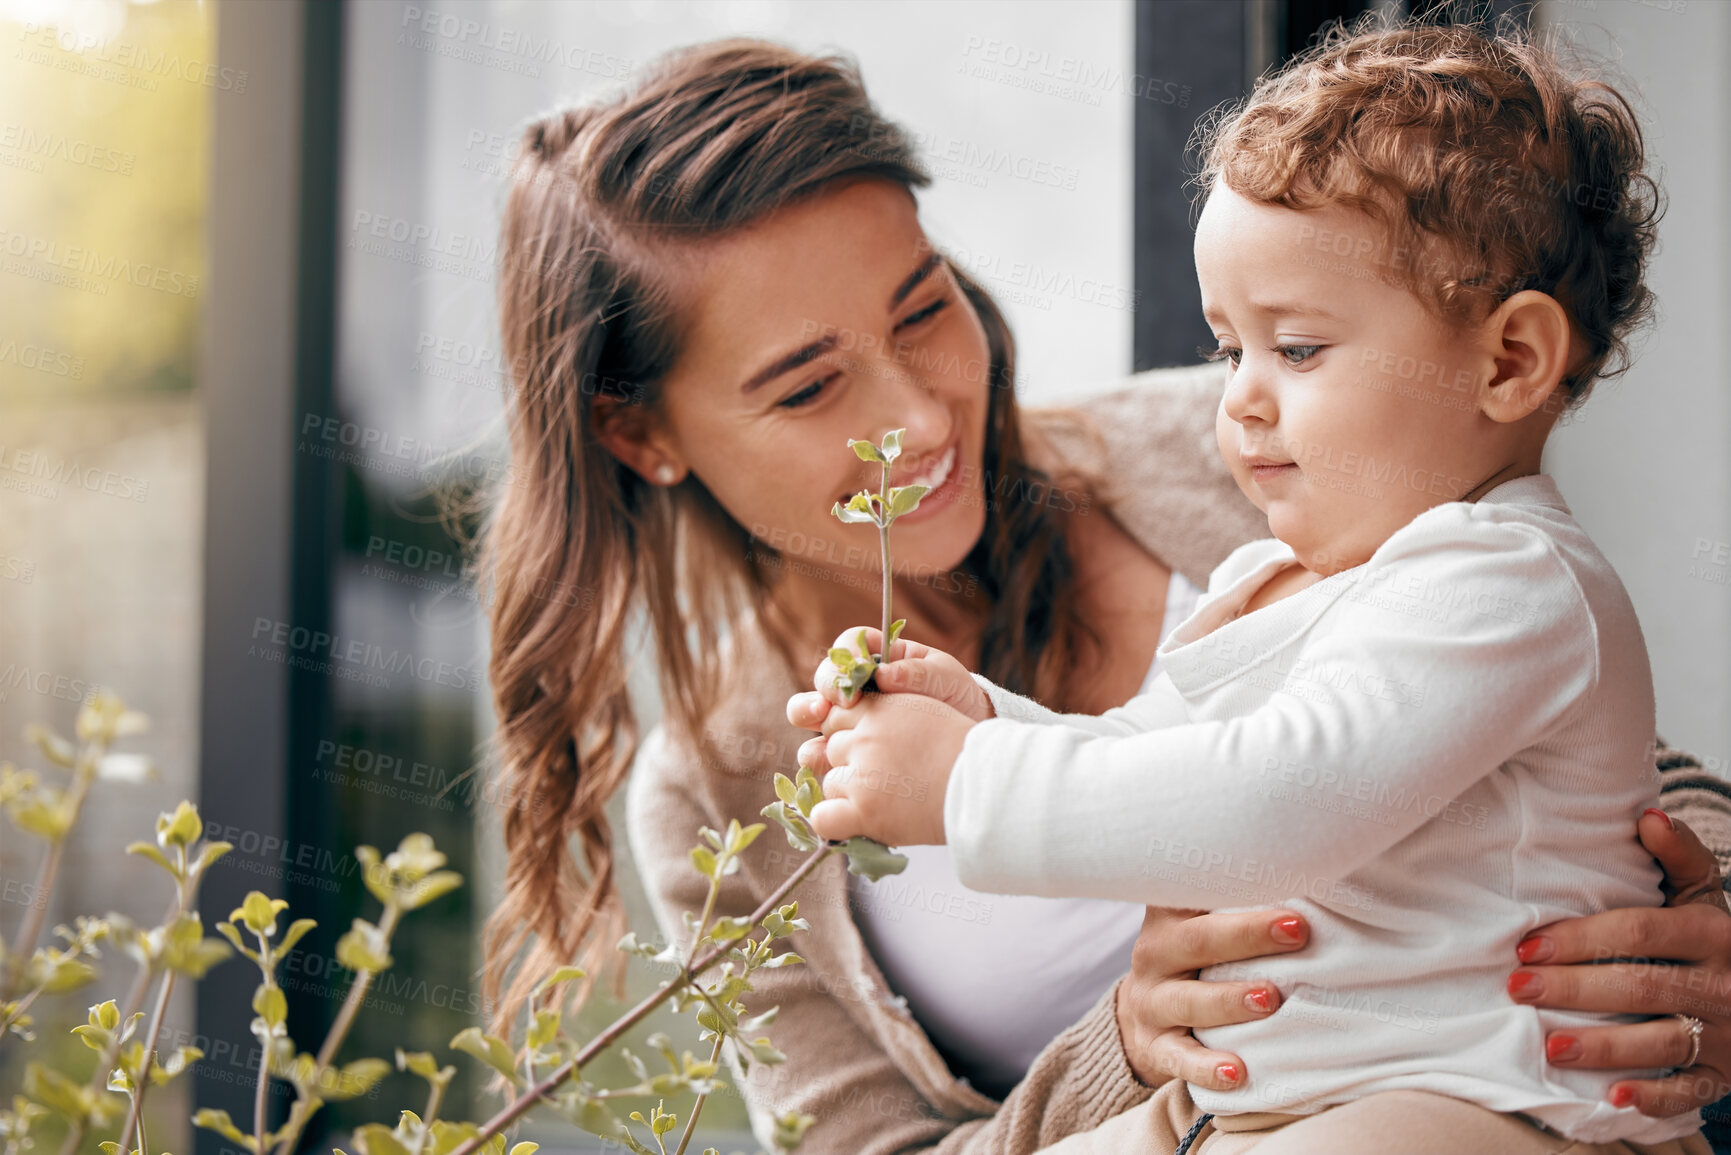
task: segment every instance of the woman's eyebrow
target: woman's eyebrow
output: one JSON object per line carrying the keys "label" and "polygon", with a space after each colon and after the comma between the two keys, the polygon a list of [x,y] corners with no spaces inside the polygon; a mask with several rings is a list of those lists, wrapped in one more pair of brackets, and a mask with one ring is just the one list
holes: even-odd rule
{"label": "woman's eyebrow", "polygon": [[832,332],[778,359],[755,374],[744,383],[741,392],[747,394],[774,379],[813,360],[835,346],[839,339],[839,333]]}
{"label": "woman's eyebrow", "polygon": [[905,298],[937,268],[943,259],[942,254],[934,252],[925,258],[921,263],[896,289],[889,299],[889,308],[893,309],[900,305]]}

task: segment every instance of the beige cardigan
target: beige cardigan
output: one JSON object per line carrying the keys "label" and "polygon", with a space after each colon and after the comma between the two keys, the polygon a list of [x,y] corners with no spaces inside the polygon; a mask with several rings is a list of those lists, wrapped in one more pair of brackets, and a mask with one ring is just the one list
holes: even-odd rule
{"label": "beige cardigan", "polygon": [[[742,1086],[756,1132],[766,1141],[770,1114],[796,1109],[818,1117],[801,1148],[802,1155],[875,1155],[923,1151],[952,1155],[1023,1155],[1099,1125],[1153,1093],[1135,1078],[1125,1058],[1114,1012],[1115,988],[1037,1056],[1023,1080],[1001,1104],[957,1078],[875,965],[850,914],[845,863],[838,857],[813,874],[794,895],[812,930],[792,940],[806,965],[758,972],[749,1006],[758,1012],[780,1005],[772,1036],[789,1060],[772,1068],[754,1064]],[[739,662],[728,674],[734,689],[712,718],[696,751],[658,730],[646,741],[628,786],[628,836],[658,920],[671,939],[684,935],[681,912],[701,909],[706,885],[686,858],[699,827],[759,821],[761,808],[773,800],[772,774],[793,771],[796,747],[810,735],[785,722],[786,698],[810,686],[772,659]],[[1144,548],[1198,585],[1237,544],[1268,534],[1264,517],[1243,498],[1218,456],[1212,431],[1222,369],[1206,366],[1140,374],[1127,384],[1067,403],[1089,416],[1104,442],[1104,474],[1120,496],[1111,511]],[[803,859],[772,825],[724,885],[717,914],[746,915]],[[1716,846],[1731,846],[1731,807],[1696,787],[1690,801],[1717,812],[1711,838],[1692,809],[1678,812]],[[1080,442],[1058,443],[1063,454],[1084,451]]]}

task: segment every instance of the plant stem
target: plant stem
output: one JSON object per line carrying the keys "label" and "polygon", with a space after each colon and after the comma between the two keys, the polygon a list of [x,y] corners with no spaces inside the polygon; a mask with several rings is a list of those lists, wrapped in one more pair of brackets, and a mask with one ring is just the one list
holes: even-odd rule
{"label": "plant stem", "polygon": [[884,520],[879,524],[880,550],[883,571],[881,601],[881,643],[883,648],[881,662],[889,661],[892,594],[892,567],[889,537],[889,525],[888,486],[890,467],[887,462],[883,465],[880,497]]}
{"label": "plant stem", "polygon": [[422,1155],[433,1124],[440,1108],[445,1090],[445,1085],[436,1080],[431,1083],[428,1101],[422,1120],[422,1125],[416,1142],[410,1155]]}
{"label": "plant stem", "polygon": [[270,1051],[268,1031],[265,1039],[261,1041],[261,1051],[255,1093],[254,1113],[255,1149],[260,1155],[265,1151],[266,1119],[268,1107],[269,1069],[269,1059]]}
{"label": "plant stem", "polygon": [[[650,1014],[692,980],[722,958],[733,944],[717,944],[663,986],[646,997],[582,1048],[579,1053],[519,1096],[488,1120],[477,1134],[453,1150],[449,1155],[472,1155],[489,1139],[513,1123],[536,1103],[569,1079],[596,1056],[603,1052],[628,1030]],[[809,856],[750,916],[749,923],[756,924],[766,916],[836,848],[826,845]]]}
{"label": "plant stem", "polygon": [[[137,1012],[147,994],[152,972],[148,963],[141,962],[132,988],[128,995],[126,1006],[118,1021],[124,1025]],[[94,1074],[88,1085],[92,1091],[105,1091],[108,1074],[112,1068],[119,1044],[116,1038],[99,1056]],[[59,1155],[76,1155],[86,1131],[88,1120],[82,1116],[70,1124]],[[175,909],[171,905],[169,918]]]}
{"label": "plant stem", "polygon": [[56,880],[65,842],[76,823],[90,783],[93,779],[100,751],[92,751],[81,758],[75,771],[69,799],[71,818],[60,838],[51,842],[39,867],[33,894],[35,900],[31,903],[11,952],[4,988],[0,993],[0,1003],[11,1000],[27,969],[46,915],[52,890]]}
{"label": "plant stem", "polygon": [[[673,1155],[684,1155],[688,1144],[694,1133],[698,1117],[708,1097],[707,1092],[697,1096],[684,1131]],[[719,1061],[725,1036],[718,1032],[713,1048],[710,1062],[713,1064]]]}
{"label": "plant stem", "polygon": [[[368,970],[359,972],[350,987],[342,1007],[319,1051],[316,1062],[319,1071],[328,1068],[347,1033],[377,972]],[[387,948],[401,909],[393,903],[386,906],[379,924],[381,935]]]}
{"label": "plant stem", "polygon": [[155,1060],[156,1042],[174,983],[175,973],[171,970],[165,972],[149,1027],[149,1032],[143,1052],[143,1069],[137,1075],[134,1093],[131,1097],[128,1115],[121,1132],[121,1151],[126,1152],[132,1151],[131,1140],[134,1125],[138,1128],[139,1144],[143,1148],[142,1102],[149,1083],[150,1072]]}

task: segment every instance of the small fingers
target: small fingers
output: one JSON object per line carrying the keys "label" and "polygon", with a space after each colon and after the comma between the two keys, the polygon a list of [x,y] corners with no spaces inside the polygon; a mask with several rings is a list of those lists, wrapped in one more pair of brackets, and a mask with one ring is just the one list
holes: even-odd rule
{"label": "small fingers", "polygon": [[799,728],[818,730],[831,708],[831,703],[820,693],[814,691],[794,694],[788,700],[786,712],[789,723]]}
{"label": "small fingers", "polygon": [[1648,809],[1638,821],[1637,830],[1643,845],[1659,862],[1665,873],[1664,889],[1671,907],[1704,901],[1724,909],[1725,903],[1716,856],[1685,823],[1672,819],[1661,810]]}
{"label": "small fingers", "polygon": [[1215,982],[1196,980],[1170,980],[1159,985],[1148,994],[1148,1013],[1161,1027],[1208,1028],[1262,1019],[1277,1010],[1281,1003],[1280,993],[1272,983],[1261,981],[1235,982]]}
{"label": "small fingers", "polygon": [[1618,1107],[1634,1106],[1641,1114],[1653,1117],[1666,1117],[1712,1104],[1731,1092],[1731,1084],[1724,1075],[1711,1067],[1697,1065],[1674,1075],[1654,1080],[1627,1080],[1612,1084],[1607,1093],[1608,1101]]}
{"label": "small fingers", "polygon": [[863,818],[854,803],[844,797],[835,798],[827,797],[814,806],[810,815],[810,823],[818,836],[829,841],[842,841],[862,834],[864,830]]}
{"label": "small fingers", "polygon": [[800,745],[796,755],[796,764],[810,768],[820,775],[831,769],[827,756],[827,738],[819,736],[810,739]]}
{"label": "small fingers", "polygon": [[1161,1035],[1150,1044],[1151,1057],[1155,1068],[1175,1078],[1216,1091],[1231,1091],[1244,1085],[1245,1065],[1235,1054],[1207,1049],[1188,1033],[1170,1032]]}

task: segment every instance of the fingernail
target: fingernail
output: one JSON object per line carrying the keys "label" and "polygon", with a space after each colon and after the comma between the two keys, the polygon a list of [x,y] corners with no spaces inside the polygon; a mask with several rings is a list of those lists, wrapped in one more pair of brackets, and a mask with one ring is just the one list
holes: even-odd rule
{"label": "fingernail", "polygon": [[1235,1063],[1222,1063],[1216,1067],[1217,1077],[1222,1081],[1229,1084],[1236,1084],[1239,1080],[1239,1072]]}
{"label": "fingernail", "polygon": [[1244,997],[1244,1001],[1248,1009],[1258,1013],[1270,1013],[1273,1009],[1271,994],[1268,990],[1256,990],[1247,993]]}
{"label": "fingernail", "polygon": [[1554,942],[1543,936],[1534,936],[1524,940],[1517,945],[1517,955],[1521,962],[1529,964],[1542,962],[1552,957],[1555,952]]}
{"label": "fingernail", "polygon": [[1543,995],[1544,987],[1542,977],[1533,972],[1518,971],[1510,976],[1507,989],[1510,996],[1516,999],[1535,999]]}
{"label": "fingernail", "polygon": [[1668,830],[1675,831],[1675,825],[1666,812],[1660,809],[1654,808],[1648,808],[1642,813],[1656,815],[1664,821]]}
{"label": "fingernail", "polygon": [[1276,921],[1271,928],[1271,936],[1275,941],[1284,945],[1298,945],[1304,941],[1302,920],[1296,917],[1289,917]]}
{"label": "fingernail", "polygon": [[1613,1106],[1620,1108],[1631,1106],[1636,1101],[1636,1093],[1632,1088],[1625,1085],[1620,1085],[1613,1088],[1608,1099]]}
{"label": "fingernail", "polygon": [[1545,1047],[1548,1060],[1552,1062],[1562,1062],[1577,1059],[1581,1056],[1582,1050],[1579,1040],[1573,1036],[1555,1033],[1546,1040]]}

